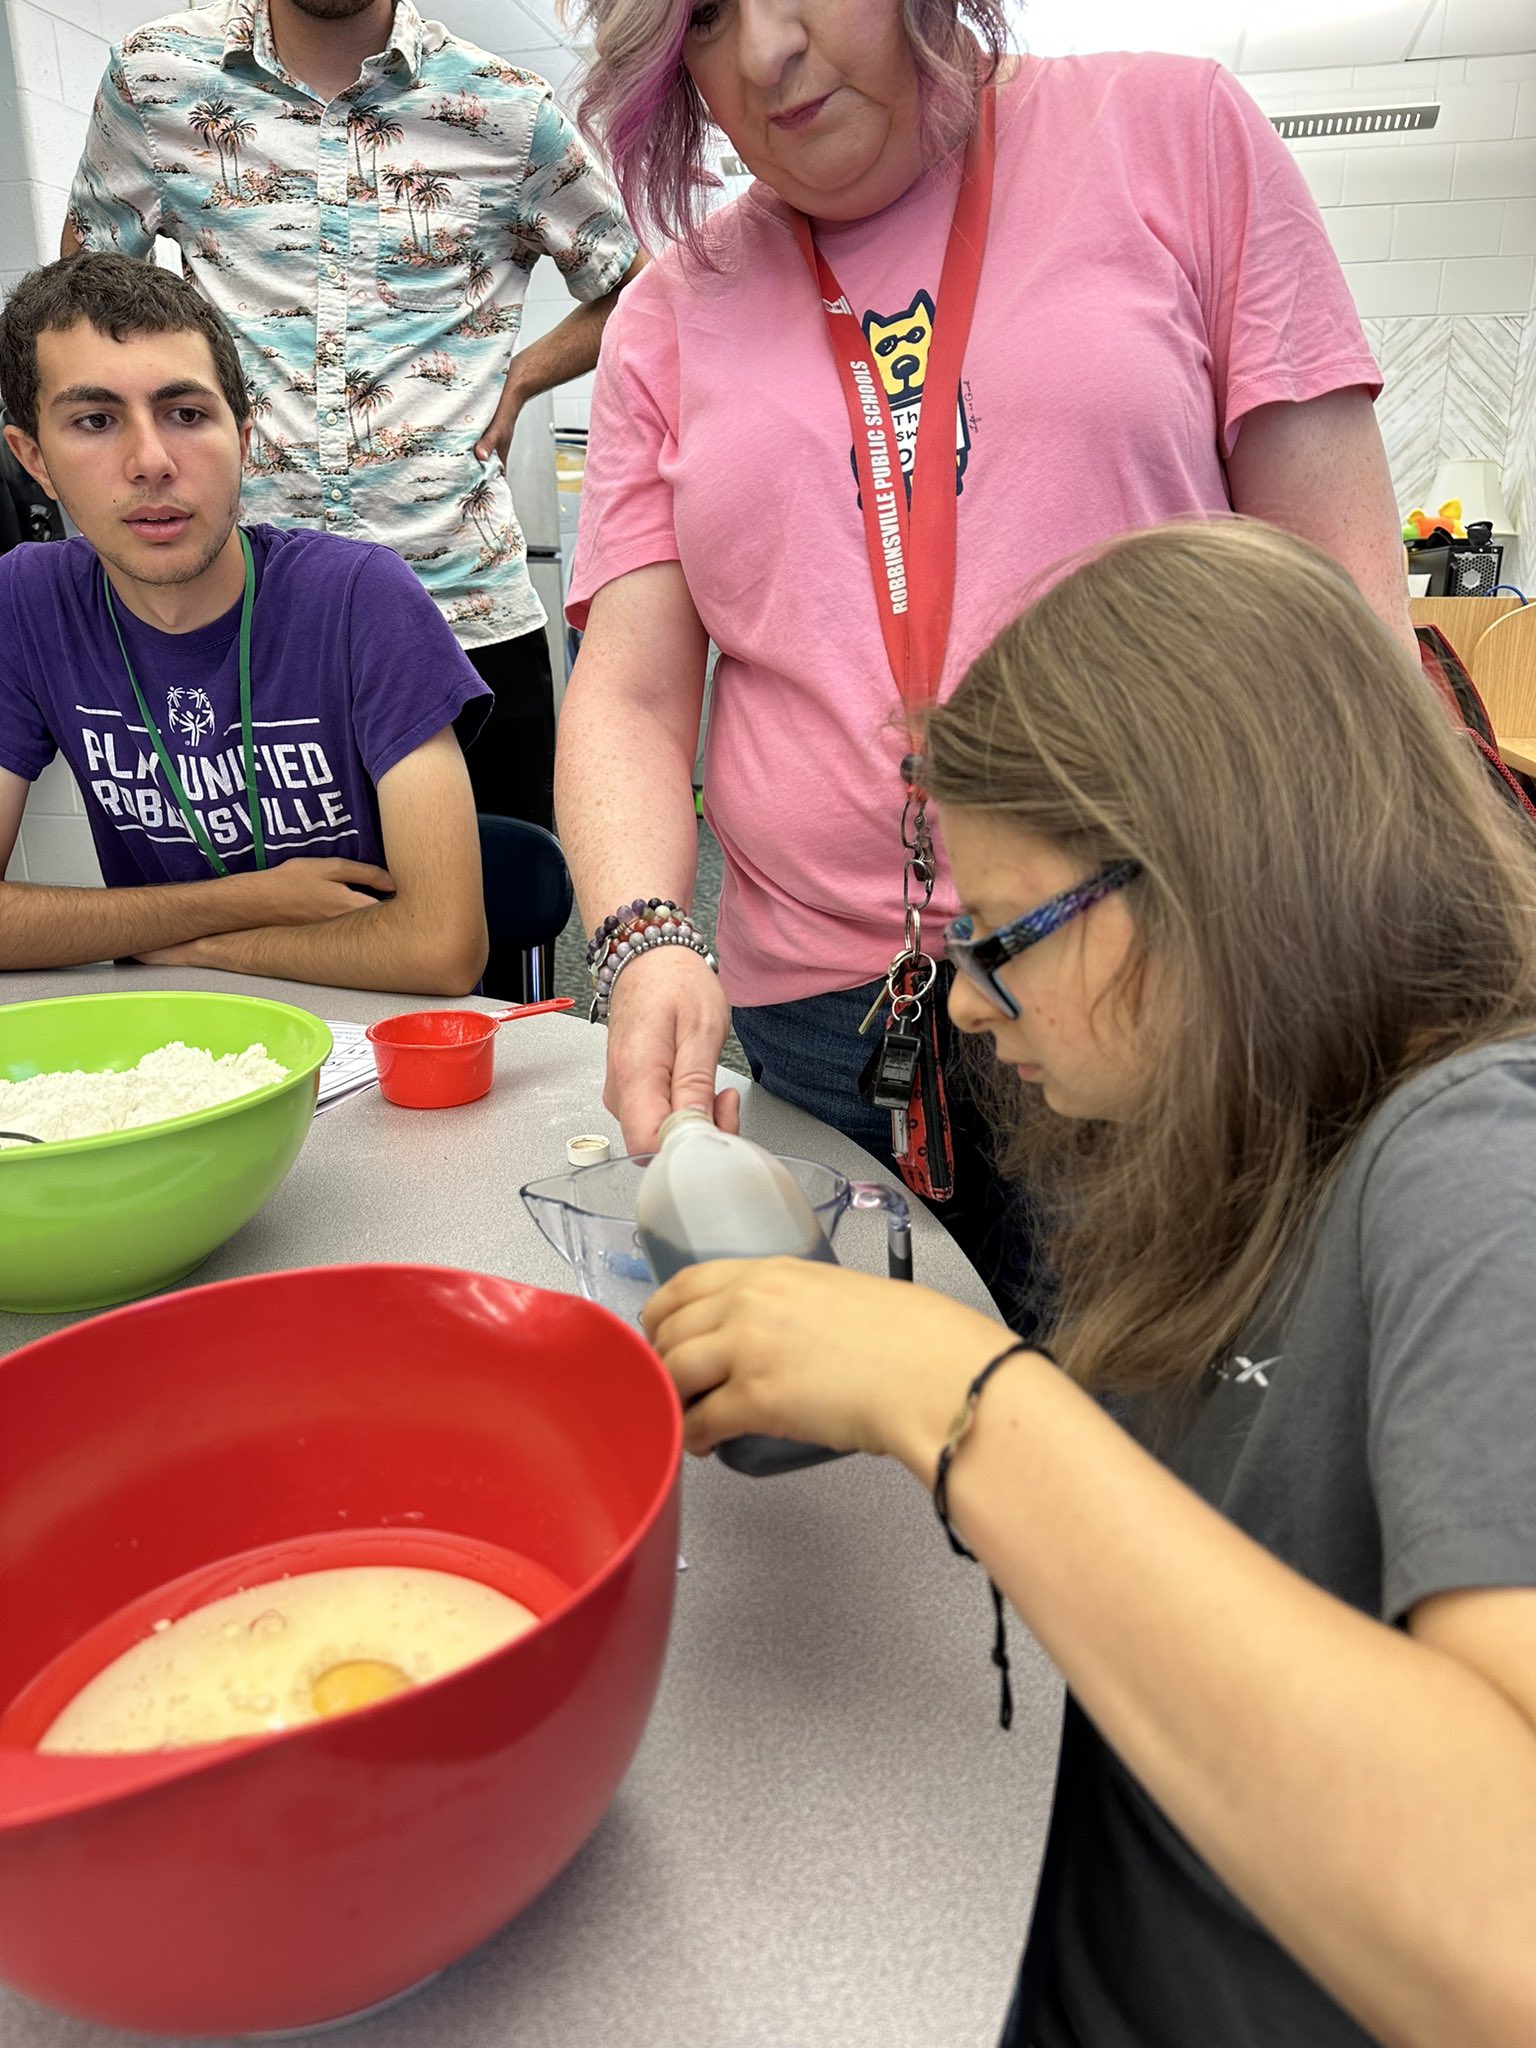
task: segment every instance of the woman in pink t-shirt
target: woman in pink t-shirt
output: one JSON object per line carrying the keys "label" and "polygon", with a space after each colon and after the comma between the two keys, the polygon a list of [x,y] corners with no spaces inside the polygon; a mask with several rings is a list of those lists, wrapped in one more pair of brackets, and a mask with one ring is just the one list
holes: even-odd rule
{"label": "woman in pink t-shirt", "polygon": [[[910,485],[917,425],[955,294],[938,286],[982,101],[979,76],[995,89],[995,167],[972,316],[958,375],[939,396],[938,459],[954,444],[954,603],[935,683],[942,698],[1051,564],[1073,548],[1172,517],[1248,511],[1327,544],[1407,645],[1410,637],[1391,489],[1370,402],[1380,381],[1314,205],[1288,152],[1247,96],[1214,64],[1170,57],[1008,58],[992,0],[921,0],[695,0],[591,0],[597,52],[584,109],[609,150],[632,217],[674,245],[627,290],[609,326],[598,376],[569,615],[586,635],[561,718],[559,816],[610,1018],[607,1095],[634,1150],[648,1146],[668,1109],[697,1102],[734,1121],[736,1096],[715,1096],[716,1060],[731,1017],[758,1079],[893,1160],[891,1110],[859,1098],[860,1072],[881,1035],[858,1031],[903,940],[902,762],[911,745],[885,637],[865,518],[884,476],[859,467],[844,372],[821,301],[844,299],[880,381],[857,398]],[[963,1087],[951,1087],[955,1197],[938,1209],[1021,1329],[1034,1326],[1028,1260]],[[706,763],[706,812],[724,851],[718,983],[697,934],[656,929],[692,890],[696,843],[691,778],[710,640],[718,647]],[[712,119],[759,180],[743,198],[699,223],[702,148]],[[941,847],[924,932],[958,911]],[[933,1156],[900,1162],[913,1186],[937,1185]],[[838,293],[809,268],[805,225]],[[942,1009],[946,968],[927,1000]]]}

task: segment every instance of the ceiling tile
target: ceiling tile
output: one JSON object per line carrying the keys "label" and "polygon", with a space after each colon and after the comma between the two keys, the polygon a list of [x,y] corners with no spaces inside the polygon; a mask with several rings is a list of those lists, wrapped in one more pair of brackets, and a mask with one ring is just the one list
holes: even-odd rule
{"label": "ceiling tile", "polygon": [[1411,48],[1415,57],[1466,57],[1529,52],[1536,44],[1536,29],[1529,0],[1478,0],[1475,6],[1449,4],[1449,0],[1440,0]]}
{"label": "ceiling tile", "polygon": [[[452,0],[452,4],[439,6],[435,0],[429,0],[421,11],[440,20],[447,16],[444,26],[461,39],[500,55],[506,55],[510,47],[520,43],[531,46],[535,39],[533,23],[506,0]],[[543,41],[554,40],[541,33],[537,39]]]}
{"label": "ceiling tile", "polygon": [[[528,17],[530,31],[537,36],[537,46],[549,46],[568,42],[570,38],[560,19],[555,0],[510,0],[510,13],[514,19],[520,14]],[[517,33],[509,21],[508,34]]]}
{"label": "ceiling tile", "polygon": [[1016,46],[1040,56],[1079,55],[1098,52],[1154,50],[1209,57],[1235,68],[1241,54],[1244,11],[1225,0],[1179,0],[1179,4],[1149,11],[1142,0],[1101,0],[1089,10],[1078,0],[1028,0],[1026,5],[1009,4],[1007,12]]}
{"label": "ceiling tile", "polygon": [[1286,15],[1249,24],[1243,58],[1245,70],[1293,69],[1314,66],[1360,66],[1404,61],[1424,13],[1424,0],[1369,0],[1344,13],[1336,9],[1326,16],[1321,6],[1307,0],[1307,4],[1288,10]]}
{"label": "ceiling tile", "polygon": [[[1088,9],[1078,0],[1007,0],[1007,16],[1019,46],[1043,55],[1152,48],[1214,57],[1243,73],[1400,64],[1410,57],[1428,59],[1529,52],[1536,43],[1530,0],[1390,0],[1291,0],[1282,8],[1278,0],[1165,0],[1153,11],[1140,0],[1098,0]],[[552,12],[556,0],[520,0],[523,6]]]}
{"label": "ceiling tile", "polygon": [[1447,14],[1450,10],[1450,0],[1434,0],[1412,41],[1407,54],[1417,57],[1432,57],[1451,52],[1441,49],[1445,36]]}

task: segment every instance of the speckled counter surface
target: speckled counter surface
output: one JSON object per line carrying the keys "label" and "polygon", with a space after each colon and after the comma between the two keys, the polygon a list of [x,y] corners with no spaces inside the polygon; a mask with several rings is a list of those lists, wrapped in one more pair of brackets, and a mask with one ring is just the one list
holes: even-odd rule
{"label": "speckled counter surface", "polygon": [[[990,2048],[1002,2022],[1043,1843],[1058,1726],[1059,1690],[1047,1662],[1014,1624],[1017,1719],[1010,1735],[998,1730],[986,1587],[976,1568],[950,1556],[926,1499],[902,1470],[854,1458],[764,1482],[690,1460],[684,1489],[684,1570],[660,1697],[633,1765],[596,1834],[544,1894],[496,1939],[405,2001],[324,2038],[355,2048]],[[567,1136],[617,1128],[601,1108],[602,1035],[571,1014],[517,1023],[498,1038],[496,1086],[482,1102],[444,1113],[397,1110],[372,1092],[321,1114],[288,1178],[265,1209],[185,1284],[282,1267],[353,1260],[428,1260],[564,1288],[571,1278],[517,1198],[523,1181],[564,1170]],[[146,969],[0,977],[0,999],[13,1001],[113,987],[220,987],[297,1003],[327,1018],[370,1021],[420,1002],[236,977]],[[746,1132],[778,1151],[813,1156],[857,1179],[886,1179],[867,1154],[818,1122],[743,1083]],[[65,2019],[0,1989],[0,2048],[128,2048],[148,2040]],[[981,1308],[986,1298],[966,1259],[914,1199],[917,1279]],[[879,1219],[853,1215],[837,1240],[843,1261],[884,1270]],[[0,1315],[0,1353],[68,1320]]]}

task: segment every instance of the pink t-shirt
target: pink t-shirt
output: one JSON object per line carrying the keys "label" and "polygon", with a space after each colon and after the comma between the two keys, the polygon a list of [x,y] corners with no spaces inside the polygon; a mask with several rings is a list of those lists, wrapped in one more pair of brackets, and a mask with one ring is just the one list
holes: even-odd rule
{"label": "pink t-shirt", "polygon": [[[726,268],[712,278],[666,254],[623,293],[603,339],[568,617],[580,627],[599,588],[647,564],[678,560],[705,628],[720,650],[705,761],[706,810],[726,856],[718,935],[722,982],[733,1003],[768,1004],[857,984],[883,973],[900,940],[899,763],[908,746],[875,609],[844,401],[817,294],[779,199],[758,184],[708,223]],[[1028,61],[1000,92],[994,204],[956,422],[960,482],[955,605],[941,694],[1014,615],[1043,570],[1081,546],[1181,515],[1229,508],[1223,462],[1249,409],[1381,382],[1315,206],[1289,152],[1243,89],[1215,64],[1180,57],[1115,55]],[[875,218],[818,229],[819,243],[871,339],[909,462],[931,311],[959,179],[958,153]],[[942,869],[925,938],[958,907]]]}

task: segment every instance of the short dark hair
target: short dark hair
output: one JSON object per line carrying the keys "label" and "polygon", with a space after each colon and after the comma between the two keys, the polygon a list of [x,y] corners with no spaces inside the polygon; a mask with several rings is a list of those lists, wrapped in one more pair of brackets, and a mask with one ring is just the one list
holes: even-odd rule
{"label": "short dark hair", "polygon": [[10,294],[0,312],[0,398],[12,423],[34,439],[37,432],[38,371],[37,340],[43,332],[66,332],[82,319],[117,342],[132,334],[197,331],[208,340],[220,389],[238,423],[251,416],[248,387],[231,332],[217,310],[194,286],[159,265],[111,253],[82,252],[27,273]]}

